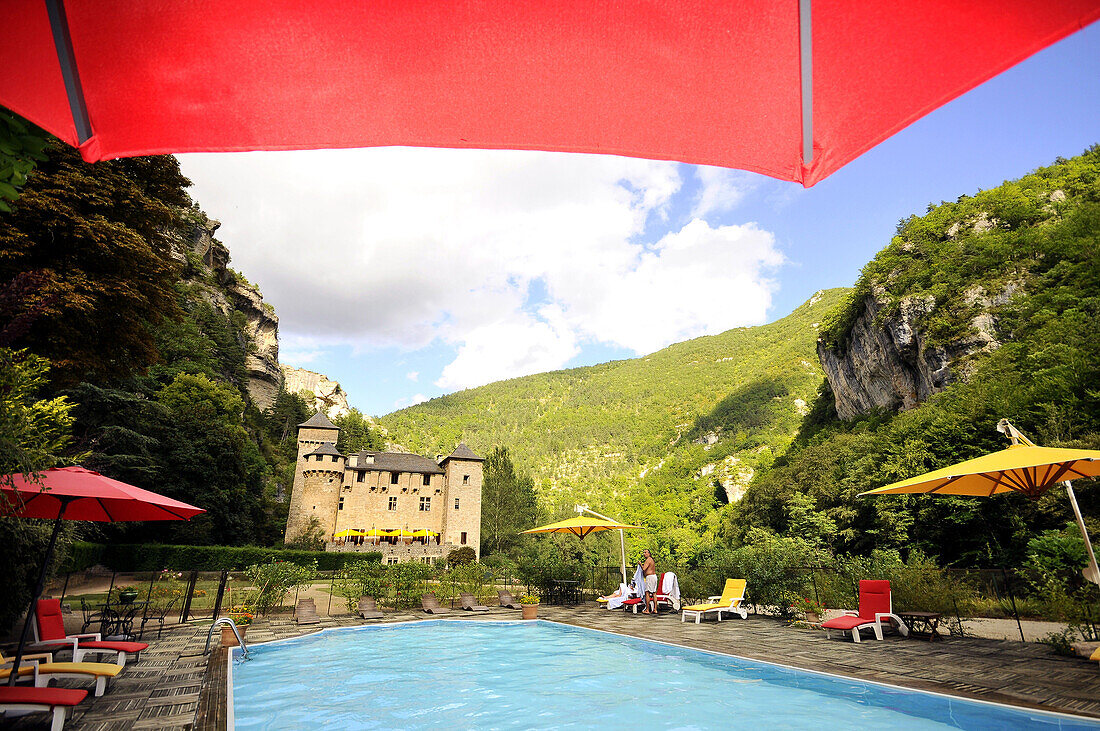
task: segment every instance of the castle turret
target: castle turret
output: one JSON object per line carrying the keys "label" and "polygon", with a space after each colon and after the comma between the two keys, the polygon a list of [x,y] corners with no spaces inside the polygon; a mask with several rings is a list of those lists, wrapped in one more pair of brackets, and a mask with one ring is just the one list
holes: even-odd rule
{"label": "castle turret", "polygon": [[442,531],[443,541],[458,546],[467,545],[473,548],[480,560],[480,534],[483,473],[482,465],[484,458],[478,456],[462,442],[454,451],[440,462],[445,474],[445,510]]}
{"label": "castle turret", "polygon": [[284,540],[288,541],[299,535],[309,524],[311,517],[317,517],[330,539],[335,520],[346,459],[335,447],[340,430],[320,411],[308,420],[298,425],[298,454],[289,506],[287,527]]}

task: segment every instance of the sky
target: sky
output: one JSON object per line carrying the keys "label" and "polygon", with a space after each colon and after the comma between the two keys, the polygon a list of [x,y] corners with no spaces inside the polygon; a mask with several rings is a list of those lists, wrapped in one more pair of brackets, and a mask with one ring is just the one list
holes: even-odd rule
{"label": "sky", "polygon": [[888,243],[900,218],[925,213],[928,205],[991,188],[1100,142],[1100,24],[1093,24],[919,120],[810,189],[751,173],[663,161],[566,153],[399,148],[178,155],[184,172],[193,182],[190,194],[221,226],[216,235],[231,250],[231,265],[257,284],[280,318],[280,362],[325,374],[342,385],[352,406],[377,416],[438,396],[502,379],[644,355],[681,340],[774,321],[788,314],[820,289],[853,285],[863,265]]}

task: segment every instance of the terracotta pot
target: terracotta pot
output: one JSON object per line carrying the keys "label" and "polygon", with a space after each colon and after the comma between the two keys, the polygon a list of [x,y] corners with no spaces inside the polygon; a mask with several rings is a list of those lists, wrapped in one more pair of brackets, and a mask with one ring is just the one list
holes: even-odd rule
{"label": "terracotta pot", "polygon": [[538,604],[522,604],[522,619],[527,620],[533,620],[537,618]]}
{"label": "terracotta pot", "polygon": [[817,612],[804,612],[804,618],[806,622],[811,623],[816,623],[820,622],[820,618]]}
{"label": "terracotta pot", "polygon": [[[232,628],[226,625],[221,625],[221,645],[225,647],[233,647],[238,645],[237,640]],[[249,625],[244,626],[238,626],[237,629],[243,640],[245,636]]]}

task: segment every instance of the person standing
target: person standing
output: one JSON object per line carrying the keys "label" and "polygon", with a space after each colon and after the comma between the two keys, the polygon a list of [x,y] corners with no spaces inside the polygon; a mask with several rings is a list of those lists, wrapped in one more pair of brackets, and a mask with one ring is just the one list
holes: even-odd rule
{"label": "person standing", "polygon": [[641,566],[644,577],[644,592],[646,608],[642,613],[657,614],[655,595],[657,591],[657,582],[658,578],[654,559],[653,559],[649,550],[645,549],[643,552],[643,560]]}

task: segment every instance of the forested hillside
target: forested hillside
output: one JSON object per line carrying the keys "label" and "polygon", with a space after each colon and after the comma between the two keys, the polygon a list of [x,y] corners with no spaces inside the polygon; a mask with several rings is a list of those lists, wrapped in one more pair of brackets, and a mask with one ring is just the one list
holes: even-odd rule
{"label": "forested hillside", "polygon": [[645,357],[513,379],[446,396],[380,418],[393,440],[415,451],[436,455],[463,440],[484,454],[496,445],[506,445],[518,469],[534,473],[543,510],[552,515],[564,515],[577,502],[586,502],[601,512],[617,513],[652,527],[650,535],[638,535],[635,540],[653,540],[680,550],[694,551],[714,541],[719,508],[741,491],[757,468],[768,463],[792,438],[823,377],[814,352],[819,323],[845,290],[821,291],[788,316],[766,326],[743,328],[679,343]]}
{"label": "forested hillside", "polygon": [[[758,475],[723,527],[723,537],[736,543],[753,526],[796,534],[843,552],[866,552],[873,548],[920,549],[950,565],[1018,565],[1030,539],[1043,529],[1061,529],[1072,519],[1063,489],[1052,490],[1036,504],[1016,494],[984,499],[919,496],[856,498],[860,492],[1007,446],[994,426],[1006,417],[1040,444],[1100,448],[1100,201],[1100,145],[1079,157],[1065,160],[997,188],[930,207],[926,214],[901,220],[892,242],[867,265],[855,288],[825,322],[821,348],[849,354],[860,350],[858,320],[876,312],[870,323],[881,332],[904,327],[912,331],[910,361],[920,364],[935,350],[946,358],[944,386],[919,406],[900,413],[877,408],[843,422],[834,409],[835,393],[824,389],[794,446],[773,468]],[[1081,481],[1075,488],[1093,535],[1100,534],[1100,492],[1093,481]]]}

